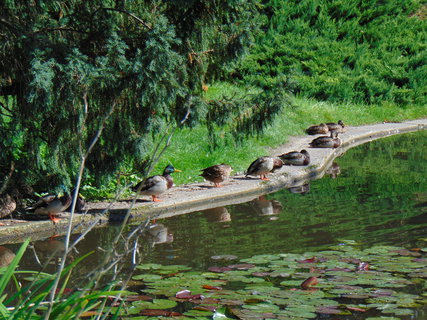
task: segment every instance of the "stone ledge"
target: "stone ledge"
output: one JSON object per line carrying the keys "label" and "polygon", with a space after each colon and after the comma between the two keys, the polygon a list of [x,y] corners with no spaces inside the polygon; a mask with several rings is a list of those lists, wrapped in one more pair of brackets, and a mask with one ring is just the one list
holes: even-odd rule
{"label": "stone ledge", "polygon": [[[162,202],[149,202],[138,200],[132,210],[132,220],[144,220],[148,218],[166,218],[181,214],[250,201],[258,196],[294,186],[299,186],[310,180],[321,178],[334,159],[353,147],[373,140],[392,135],[427,129],[427,118],[397,123],[386,123],[353,127],[349,127],[346,133],[339,135],[343,142],[342,146],[336,149],[323,149],[309,148],[308,144],[315,136],[304,136],[292,137],[288,143],[268,151],[272,156],[295,150],[308,149],[312,162],[306,167],[285,166],[273,174],[269,174],[270,181],[262,181],[256,178],[245,178],[243,174],[233,175],[228,182],[224,183],[222,188],[213,188],[210,182],[196,183],[174,187],[167,193],[161,195]],[[69,222],[69,218],[65,218],[55,225],[50,221],[40,221],[22,222],[0,227],[0,244],[16,242],[21,242],[29,237],[33,240],[42,239],[57,234],[65,234]],[[80,233],[93,223],[101,226],[110,222],[107,214],[103,213],[110,204],[105,202],[87,204],[88,214],[75,214],[73,221],[73,233]],[[123,215],[128,211],[132,200],[123,200],[113,203],[108,212],[115,215]]]}

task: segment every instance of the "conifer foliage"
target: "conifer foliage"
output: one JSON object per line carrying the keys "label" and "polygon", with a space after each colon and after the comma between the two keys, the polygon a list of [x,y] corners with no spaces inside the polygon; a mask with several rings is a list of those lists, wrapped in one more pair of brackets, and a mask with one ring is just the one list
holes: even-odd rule
{"label": "conifer foliage", "polygon": [[[87,162],[88,173],[100,183],[124,165],[137,167],[150,157],[159,137],[170,126],[177,126],[187,114],[186,126],[205,121],[213,104],[202,99],[202,88],[205,82],[226,77],[225,67],[229,61],[239,56],[252,41],[248,30],[256,30],[258,1],[234,1],[230,0],[210,1],[124,1],[102,0],[32,1],[2,0],[0,19],[0,131],[0,193],[15,187],[32,186],[40,190],[52,190],[63,184],[71,186],[82,155],[103,126],[102,134]],[[266,108],[270,104],[279,105],[283,95],[276,94],[276,102],[255,100],[250,96],[242,102],[247,108]],[[256,128],[244,126],[238,131],[248,134],[261,129],[278,108],[265,111],[266,117],[258,117]],[[236,112],[227,112],[228,117],[236,116]]]}
{"label": "conifer foliage", "polygon": [[425,31],[427,27],[426,15],[427,7],[425,1],[413,0],[299,0],[270,0],[265,3],[264,14],[267,18],[264,27],[267,32],[258,37],[257,42],[250,54],[239,65],[235,77],[245,82],[257,79],[273,79],[279,75],[285,75],[291,80],[292,90],[296,93],[323,101],[375,104],[390,103],[402,106],[413,104],[421,105],[426,104],[427,88],[426,65],[427,40]]}

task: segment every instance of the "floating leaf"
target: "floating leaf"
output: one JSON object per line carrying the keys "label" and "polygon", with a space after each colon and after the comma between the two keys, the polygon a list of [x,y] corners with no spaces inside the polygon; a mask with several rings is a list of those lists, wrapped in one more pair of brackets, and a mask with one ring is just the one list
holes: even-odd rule
{"label": "floating leaf", "polygon": [[202,287],[207,290],[222,290],[222,288],[217,286],[203,285]]}
{"label": "floating leaf", "polygon": [[338,309],[337,310],[337,306],[319,306],[321,307],[317,307],[315,311],[316,313],[327,314],[336,314],[334,315],[342,314],[342,311]]}
{"label": "floating leaf", "polygon": [[178,302],[167,299],[153,299],[153,301],[152,302],[144,301],[138,301],[133,303],[132,305],[139,308],[144,309],[168,309],[176,307]]}
{"label": "floating leaf", "polygon": [[307,289],[313,286],[318,284],[318,279],[315,277],[310,277],[305,280],[305,281],[301,283],[301,287],[304,289]]}
{"label": "floating leaf", "polygon": [[161,269],[163,266],[159,264],[149,263],[150,264],[145,264],[136,266],[136,269],[145,270],[152,270]]}
{"label": "floating leaf", "polygon": [[153,274],[139,274],[141,275],[136,275],[131,278],[134,280],[142,280],[146,282],[152,282],[163,279],[162,278],[162,276]]}
{"label": "floating leaf", "polygon": [[165,310],[148,309],[146,310],[142,310],[140,314],[142,315],[149,316],[163,316],[168,317],[181,316],[182,314],[178,312],[169,311]]}
{"label": "floating leaf", "polygon": [[226,267],[209,267],[208,270],[212,272],[221,273],[233,270],[232,268]]}
{"label": "floating leaf", "polygon": [[256,266],[253,264],[236,264],[232,265],[227,266],[232,269],[243,270],[247,270],[251,268],[253,268]]}

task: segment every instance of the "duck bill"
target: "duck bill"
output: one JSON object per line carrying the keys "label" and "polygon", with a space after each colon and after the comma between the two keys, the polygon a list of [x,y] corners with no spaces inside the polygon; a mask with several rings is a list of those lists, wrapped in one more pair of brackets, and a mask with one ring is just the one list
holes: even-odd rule
{"label": "duck bill", "polygon": [[174,169],[174,172],[182,172],[182,170],[176,169]]}

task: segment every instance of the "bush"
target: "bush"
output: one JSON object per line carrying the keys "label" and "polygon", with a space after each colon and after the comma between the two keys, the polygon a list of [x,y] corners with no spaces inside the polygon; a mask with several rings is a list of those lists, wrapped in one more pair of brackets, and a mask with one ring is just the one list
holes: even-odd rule
{"label": "bush", "polygon": [[402,105],[426,103],[426,32],[427,23],[418,12],[424,8],[416,0],[388,1],[339,0],[341,1],[310,0],[300,1],[296,6],[293,1],[277,1],[271,0],[266,4],[265,13],[270,15],[269,24],[265,26],[267,33],[257,38],[257,45],[253,47],[250,54],[240,61],[236,68],[240,72],[232,74],[243,82],[284,75],[289,79],[290,89],[294,92],[308,97],[335,102],[346,102],[376,104],[386,101]]}

